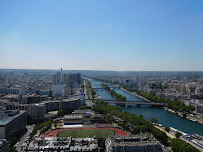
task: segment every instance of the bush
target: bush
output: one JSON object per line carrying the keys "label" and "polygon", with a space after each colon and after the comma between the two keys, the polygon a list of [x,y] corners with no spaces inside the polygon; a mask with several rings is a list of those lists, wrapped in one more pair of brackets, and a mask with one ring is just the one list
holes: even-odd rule
{"label": "bush", "polygon": [[177,137],[175,138],[180,138],[181,134],[182,135],[180,132],[176,132],[175,136]]}
{"label": "bush", "polygon": [[157,123],[159,121],[157,119],[153,117],[153,119],[152,117],[150,121],[153,123]]}
{"label": "bush", "polygon": [[169,132],[170,131],[170,127],[166,126],[168,127],[165,127],[165,131]]}

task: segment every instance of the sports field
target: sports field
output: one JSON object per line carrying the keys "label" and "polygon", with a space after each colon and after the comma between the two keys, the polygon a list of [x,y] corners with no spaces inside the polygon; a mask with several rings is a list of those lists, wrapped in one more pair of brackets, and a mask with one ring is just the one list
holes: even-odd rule
{"label": "sports field", "polygon": [[93,137],[95,134],[96,138],[102,138],[106,139],[107,137],[111,135],[115,135],[115,131],[111,129],[94,129],[92,130],[62,130],[58,132],[57,136],[60,137],[67,137],[71,136],[77,138],[84,138],[90,136],[88,137]]}

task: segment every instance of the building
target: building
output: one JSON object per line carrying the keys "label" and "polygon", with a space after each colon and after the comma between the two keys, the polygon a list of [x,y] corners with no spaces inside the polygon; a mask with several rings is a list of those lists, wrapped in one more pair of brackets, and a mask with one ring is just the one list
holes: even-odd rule
{"label": "building", "polygon": [[22,131],[26,128],[27,122],[27,120],[26,111],[14,110],[16,111],[4,111],[0,113],[0,139],[10,139],[12,137],[18,136],[21,132]]}
{"label": "building", "polygon": [[63,119],[64,121],[64,125],[70,125],[83,124],[83,115],[65,115]]}
{"label": "building", "polygon": [[68,96],[72,94],[73,94],[73,90],[71,90],[75,88],[79,88],[79,87],[81,83],[81,75],[78,73],[74,73],[76,74],[72,73],[64,74],[63,75],[62,70],[61,68],[61,72],[56,73],[53,77],[52,94],[52,96],[59,96],[57,97],[62,96]]}
{"label": "building", "polygon": [[65,110],[63,111],[70,110],[72,111],[77,109],[81,106],[81,102],[79,98],[68,98],[70,99],[57,100],[53,100],[43,101],[39,104],[44,104],[45,106],[45,111],[46,113],[52,111],[57,111],[61,109]]}
{"label": "building", "polygon": [[57,73],[53,76],[53,84],[56,85],[61,85],[63,80],[62,73],[62,69],[61,67],[61,71]]}
{"label": "building", "polygon": [[13,104],[8,104],[6,108],[8,110],[17,110],[17,109],[21,110],[25,110],[27,115],[28,117],[29,115],[31,119],[36,120],[44,120],[45,118],[45,105],[43,104],[27,104],[11,103]]}
{"label": "building", "polygon": [[15,94],[8,94],[4,96],[0,99],[4,99],[16,102],[20,102],[21,98],[19,95]]}
{"label": "building", "polygon": [[34,141],[31,142],[25,151],[30,152],[41,151],[39,152],[45,151],[54,152],[58,151],[63,152],[74,152],[78,151],[93,152],[97,152],[98,150],[98,139],[94,138],[88,138],[90,137],[84,138],[76,138],[68,137],[64,138],[56,137],[48,137],[44,138],[35,138]]}
{"label": "building", "polygon": [[28,105],[28,114],[26,115],[28,115],[34,120],[44,120],[45,118],[45,105],[43,104],[32,104]]}
{"label": "building", "polygon": [[49,98],[45,95],[41,95],[33,94],[26,94],[28,95],[23,95],[22,98],[22,102],[20,103],[25,104],[38,103],[42,101],[45,101]]}
{"label": "building", "polygon": [[197,104],[196,109],[197,113],[203,114],[203,104]]}
{"label": "building", "polygon": [[7,94],[15,94],[22,95],[23,94],[23,90],[21,86],[17,86],[17,84],[15,87],[7,88],[6,91]]}
{"label": "building", "polygon": [[5,139],[0,139],[0,152],[9,152],[9,144],[7,140]]}
{"label": "building", "polygon": [[91,118],[92,116],[92,114],[93,116],[95,112],[90,109],[86,109],[82,110],[74,110],[74,112],[72,112],[72,114],[77,115],[83,115],[84,118]]}
{"label": "building", "polygon": [[52,90],[36,90],[36,94],[40,95],[42,95],[40,96],[45,95],[49,97],[52,97]]}
{"label": "building", "polygon": [[154,139],[152,135],[148,134],[144,134],[142,135],[135,135],[121,136],[115,135],[117,136],[110,136],[106,139],[105,144],[106,148],[106,152],[135,152],[133,151],[140,152],[146,151],[149,152],[163,152],[162,148],[160,143]]}

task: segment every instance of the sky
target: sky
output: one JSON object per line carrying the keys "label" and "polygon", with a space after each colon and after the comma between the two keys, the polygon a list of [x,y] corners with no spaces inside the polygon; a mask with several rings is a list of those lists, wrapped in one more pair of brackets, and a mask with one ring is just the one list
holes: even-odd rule
{"label": "sky", "polygon": [[103,0],[17,0],[0,0],[0,69],[58,69],[62,68],[65,70],[101,70],[124,71],[203,71],[203,0]]}

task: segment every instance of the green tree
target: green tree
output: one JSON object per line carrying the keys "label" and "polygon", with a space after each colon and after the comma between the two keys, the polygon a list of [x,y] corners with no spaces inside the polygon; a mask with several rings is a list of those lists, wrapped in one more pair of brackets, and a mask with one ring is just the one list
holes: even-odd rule
{"label": "green tree", "polygon": [[63,109],[60,109],[57,114],[57,115],[61,117],[62,116],[64,116],[64,112]]}
{"label": "green tree", "polygon": [[175,136],[177,137],[175,138],[180,138],[181,134],[182,135],[180,132],[176,132]]}
{"label": "green tree", "polygon": [[187,116],[185,112],[181,114],[184,116],[182,117],[186,117]]}
{"label": "green tree", "polygon": [[166,126],[168,127],[165,127],[165,131],[169,132],[170,131],[170,127]]}
{"label": "green tree", "polygon": [[8,141],[10,145],[10,146],[14,146],[17,142],[18,141],[16,137],[12,137],[12,138],[8,140]]}
{"label": "green tree", "polygon": [[151,117],[150,121],[153,123],[157,123],[159,121],[157,119],[153,117],[152,119]]}
{"label": "green tree", "polygon": [[198,150],[194,147],[188,144],[180,139],[172,139],[171,143],[171,147],[173,151],[174,152],[199,152],[199,150]]}

